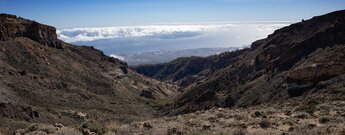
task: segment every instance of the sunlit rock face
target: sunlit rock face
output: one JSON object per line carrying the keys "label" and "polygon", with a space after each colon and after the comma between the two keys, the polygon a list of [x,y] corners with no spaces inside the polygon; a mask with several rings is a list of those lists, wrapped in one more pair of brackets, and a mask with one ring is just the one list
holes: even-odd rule
{"label": "sunlit rock face", "polygon": [[7,40],[16,37],[26,37],[31,39],[42,44],[50,47],[61,48],[61,44],[58,41],[56,33],[56,29],[53,27],[38,23],[38,22],[33,21],[20,18],[15,17],[17,16],[5,14],[0,14],[0,19],[1,17],[0,24],[0,40]]}

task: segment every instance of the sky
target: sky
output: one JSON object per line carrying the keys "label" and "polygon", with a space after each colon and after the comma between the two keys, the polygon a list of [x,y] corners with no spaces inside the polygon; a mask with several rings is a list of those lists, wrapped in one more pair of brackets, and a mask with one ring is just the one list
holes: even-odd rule
{"label": "sky", "polygon": [[0,12],[14,14],[22,17],[31,19],[60,28],[91,27],[121,26],[136,25],[158,24],[202,22],[216,22],[239,21],[297,21],[303,19],[308,19],[314,16],[345,8],[345,0],[0,0]]}

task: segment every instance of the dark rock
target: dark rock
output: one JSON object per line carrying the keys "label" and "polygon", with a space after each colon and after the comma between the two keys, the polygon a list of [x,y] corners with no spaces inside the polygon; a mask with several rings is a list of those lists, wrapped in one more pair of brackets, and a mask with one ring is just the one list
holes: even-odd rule
{"label": "dark rock", "polygon": [[314,88],[314,84],[313,83],[299,84],[293,83],[291,83],[287,85],[287,88],[289,96],[292,97],[300,96],[307,91],[312,88]]}
{"label": "dark rock", "polygon": [[17,72],[21,75],[26,75],[26,71],[24,70],[20,71]]}
{"label": "dark rock", "polygon": [[119,67],[123,72],[125,74],[129,73],[128,72],[128,68],[126,66],[123,66]]}
{"label": "dark rock", "polygon": [[230,96],[226,98],[224,106],[227,107],[233,107],[235,105],[236,101],[235,99],[234,99]]}
{"label": "dark rock", "polygon": [[149,123],[145,122],[143,125],[143,128],[148,129],[152,129],[154,127]]}
{"label": "dark rock", "polygon": [[143,97],[150,99],[155,99],[155,97],[153,95],[152,91],[146,90],[142,90],[140,96]]}

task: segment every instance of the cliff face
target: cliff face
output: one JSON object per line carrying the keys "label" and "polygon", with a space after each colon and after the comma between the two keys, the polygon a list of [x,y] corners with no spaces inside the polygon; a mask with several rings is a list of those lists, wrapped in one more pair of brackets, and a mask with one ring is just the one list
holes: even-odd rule
{"label": "cliff face", "polygon": [[61,43],[58,41],[56,33],[56,29],[53,27],[41,24],[37,22],[20,18],[18,18],[14,15],[4,14],[0,14],[0,19],[1,17],[0,24],[0,40],[3,40],[2,41],[17,37],[26,37],[35,41],[43,45],[45,45],[50,47],[61,48]]}
{"label": "cliff face", "polygon": [[157,100],[170,98],[176,92],[174,86],[142,76],[133,71],[123,62],[117,59],[106,56],[102,52],[91,47],[81,46],[75,46],[58,40],[55,32],[55,28],[32,21],[16,17],[12,15],[0,14],[0,121],[18,121],[41,122],[51,123],[58,122],[65,124],[72,124],[79,123],[85,120],[105,121],[113,119],[125,122],[153,117],[157,113],[151,104],[147,104]]}
{"label": "cliff face", "polygon": [[[305,97],[311,94],[319,95],[319,97],[329,97],[333,99],[335,95],[319,94],[332,89],[343,89],[341,76],[345,73],[345,52],[344,48],[345,40],[345,11],[339,11],[316,17],[309,20],[294,24],[276,31],[265,39],[260,40],[253,43],[250,50],[239,56],[239,60],[218,71],[195,86],[184,90],[187,91],[178,97],[172,108],[172,114],[189,112],[197,110],[211,108],[215,106],[230,107],[240,107],[273,102],[282,101],[288,98],[299,96]],[[339,98],[345,96],[340,94]],[[328,82],[337,82],[332,84]]]}

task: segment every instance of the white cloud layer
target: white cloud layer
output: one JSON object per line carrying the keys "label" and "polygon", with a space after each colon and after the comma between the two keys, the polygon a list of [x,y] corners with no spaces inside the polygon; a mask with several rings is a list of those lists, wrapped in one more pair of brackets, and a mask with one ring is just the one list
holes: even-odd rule
{"label": "white cloud layer", "polygon": [[125,61],[125,58],[121,56],[113,54],[111,54],[108,56],[115,58],[116,58],[122,61]]}
{"label": "white cloud layer", "polygon": [[259,22],[255,23],[234,23],[212,24],[197,24],[189,25],[185,24],[167,25],[159,25],[137,26],[111,27],[89,28],[81,28],[61,29],[57,30],[58,38],[64,41],[69,42],[83,42],[100,40],[105,39],[114,39],[124,37],[139,37],[161,35],[167,35],[177,33],[190,33],[209,31],[218,31],[231,30],[236,28],[242,29],[240,28],[246,29],[250,28],[259,31],[267,31],[271,32],[271,31],[284,26],[285,26],[291,23],[272,22],[268,23]]}

